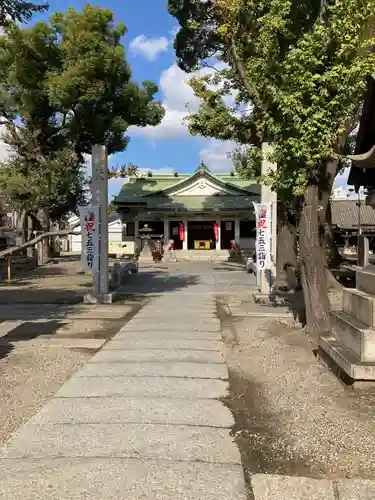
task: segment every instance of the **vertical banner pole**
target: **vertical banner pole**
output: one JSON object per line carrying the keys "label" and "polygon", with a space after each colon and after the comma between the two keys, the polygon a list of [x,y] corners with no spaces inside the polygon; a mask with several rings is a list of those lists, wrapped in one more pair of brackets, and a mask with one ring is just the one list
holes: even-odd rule
{"label": "vertical banner pole", "polygon": [[107,148],[102,145],[95,145],[92,149],[92,194],[93,202],[98,208],[98,216],[99,238],[97,255],[98,261],[98,265],[97,282],[94,289],[97,294],[103,296],[109,293],[109,282],[108,275],[109,271],[108,252],[108,165]]}

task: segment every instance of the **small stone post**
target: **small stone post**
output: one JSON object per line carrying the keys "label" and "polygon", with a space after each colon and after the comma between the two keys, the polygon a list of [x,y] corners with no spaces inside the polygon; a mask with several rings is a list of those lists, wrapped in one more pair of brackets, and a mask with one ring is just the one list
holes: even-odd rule
{"label": "small stone post", "polygon": [[363,267],[367,266],[369,262],[369,240],[366,236],[362,235],[361,234],[358,238],[358,266]]}

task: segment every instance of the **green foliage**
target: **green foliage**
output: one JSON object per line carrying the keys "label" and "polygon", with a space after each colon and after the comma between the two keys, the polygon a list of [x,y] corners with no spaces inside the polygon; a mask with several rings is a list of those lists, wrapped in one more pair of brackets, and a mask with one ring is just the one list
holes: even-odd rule
{"label": "green foliage", "polygon": [[[129,140],[126,133],[129,126],[157,125],[165,114],[160,102],[153,101],[157,86],[146,81],[141,88],[131,77],[131,72],[120,39],[126,30],[124,24],[114,24],[113,15],[108,9],[86,6],[81,13],[70,8],[66,13],[53,14],[49,23],[38,23],[31,28],[21,29],[14,24],[5,27],[5,36],[0,38],[0,115],[7,130],[6,141],[12,149],[12,157],[5,163],[0,180],[0,186],[6,193],[14,207],[35,213],[47,208],[51,217],[74,208],[83,190],[84,155],[91,153],[92,146],[96,144],[106,144],[109,155],[124,150]],[[128,172],[128,166],[110,172],[110,176]]]}
{"label": "green foliage", "polygon": [[112,202],[110,202],[108,206],[108,216],[110,216],[116,213],[116,207],[114,203]]}
{"label": "green foliage", "polygon": [[258,179],[260,182],[261,176],[261,169],[262,153],[261,149],[254,147],[250,147],[246,148],[238,148],[233,152],[231,156],[235,172],[242,178],[254,180]]}
{"label": "green foliage", "polygon": [[136,176],[138,173],[138,166],[134,164],[124,164],[126,165],[115,166],[108,169],[108,179],[115,178],[123,178],[127,177]]}
{"label": "green foliage", "polygon": [[[207,135],[220,135],[238,140],[243,122],[239,123],[223,109],[222,95],[209,95],[209,86],[221,79],[227,90],[237,91],[237,101],[253,106],[247,121],[252,124],[258,138],[272,142],[275,147],[272,159],[279,166],[272,179],[275,188],[299,194],[303,193],[307,184],[316,183],[327,162],[342,153],[339,144],[357,120],[361,100],[365,86],[365,77],[375,70],[375,53],[369,49],[375,43],[370,34],[374,18],[374,0],[337,0],[330,2],[311,1],[293,2],[286,0],[211,0],[203,3],[198,0],[169,0],[170,11],[179,21],[181,28],[174,42],[179,64],[184,70],[194,70],[207,64],[210,58],[218,56],[228,67],[215,73],[214,80],[193,81],[194,90],[204,99],[199,116],[191,119],[191,132],[202,133],[207,123]],[[253,136],[249,125],[249,145],[254,144]],[[211,104],[216,100],[218,108],[214,110]]]}
{"label": "green foliage", "polygon": [[48,9],[48,3],[36,4],[36,3],[24,0],[0,0],[0,26],[4,26],[10,21],[19,22],[21,23],[29,21],[34,13],[42,12]]}

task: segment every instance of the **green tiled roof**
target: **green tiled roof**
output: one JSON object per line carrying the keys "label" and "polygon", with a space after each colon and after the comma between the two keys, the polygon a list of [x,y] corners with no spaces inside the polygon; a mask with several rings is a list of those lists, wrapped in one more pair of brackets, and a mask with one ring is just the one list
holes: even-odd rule
{"label": "green tiled roof", "polygon": [[[121,206],[139,204],[146,205],[149,210],[194,210],[199,211],[208,210],[252,208],[252,202],[260,193],[260,186],[250,181],[228,174],[213,174],[205,168],[199,168],[193,174],[163,175],[154,175],[150,177],[132,178],[124,184],[118,196],[114,199],[114,203]],[[206,196],[202,195],[178,196],[171,193],[176,189],[182,189],[189,186],[190,181],[194,182],[198,177],[204,177],[224,188],[236,192],[236,196],[232,195],[220,195]]]}
{"label": "green tiled roof", "polygon": [[219,210],[227,209],[228,210],[252,209],[253,207],[254,196],[249,197],[245,196],[241,197],[227,195],[228,196],[176,196],[168,197],[158,196],[147,198],[147,208],[156,211],[160,210],[161,211],[181,211],[186,210],[190,211]]}

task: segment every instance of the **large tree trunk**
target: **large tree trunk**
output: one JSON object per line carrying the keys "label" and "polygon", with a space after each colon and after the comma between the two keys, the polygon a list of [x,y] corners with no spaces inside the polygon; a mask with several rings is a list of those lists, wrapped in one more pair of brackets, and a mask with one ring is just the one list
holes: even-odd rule
{"label": "large tree trunk", "polygon": [[[48,233],[50,230],[50,220],[49,213],[47,208],[38,211],[35,216],[38,226],[38,231],[44,233]],[[44,237],[40,242],[38,249],[38,263],[43,264],[47,262],[51,256],[51,252],[50,241],[49,237]]]}
{"label": "large tree trunk", "polygon": [[296,285],[296,281],[292,282],[288,268],[291,268],[293,274],[296,272],[297,266],[297,236],[296,219],[295,214],[291,212],[289,204],[282,202],[278,203],[277,234],[277,251],[276,274],[276,287],[280,289],[282,288],[293,289]]}
{"label": "large tree trunk", "polygon": [[332,226],[332,216],[330,198],[335,178],[340,167],[338,160],[332,159],[326,163],[320,172],[319,187],[319,206],[320,204],[319,210],[320,240],[325,252],[327,268],[334,268],[338,267],[341,261],[341,257],[338,252],[334,237]]}
{"label": "large tree trunk", "polygon": [[319,204],[319,193],[317,185],[309,185],[306,189],[304,196],[300,218],[299,243],[300,257],[301,277],[306,315],[306,322],[308,331],[316,337],[322,332],[329,330],[329,305],[327,289],[325,263],[325,258],[323,250],[320,244],[319,231],[319,218],[318,214]]}

